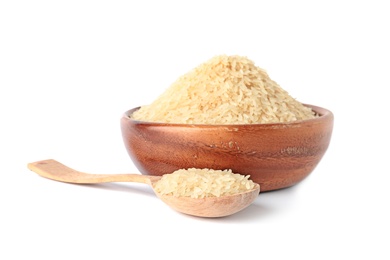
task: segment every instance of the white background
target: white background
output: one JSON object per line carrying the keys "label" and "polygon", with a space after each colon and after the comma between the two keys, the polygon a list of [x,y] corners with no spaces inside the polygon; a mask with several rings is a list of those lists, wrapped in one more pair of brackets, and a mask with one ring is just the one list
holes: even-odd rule
{"label": "white background", "polygon": [[[1,115],[0,142],[1,162],[0,211],[0,259],[175,259],[310,259],[389,259],[390,224],[389,203],[389,156],[388,97],[390,62],[389,9],[383,1],[87,1],[0,1],[0,111]],[[121,138],[119,119],[124,111],[137,106],[150,103],[181,75],[217,54],[236,54],[246,56],[268,71],[269,75],[299,101],[328,108],[335,114],[334,132],[330,146],[322,161],[309,177],[293,188],[261,194],[249,208],[232,216],[218,219],[202,219],[176,213],[158,200],[147,185],[117,183],[87,186],[66,184],[43,179],[26,168],[28,162],[52,158],[78,170],[93,173],[113,173],[138,172],[126,152]]]}

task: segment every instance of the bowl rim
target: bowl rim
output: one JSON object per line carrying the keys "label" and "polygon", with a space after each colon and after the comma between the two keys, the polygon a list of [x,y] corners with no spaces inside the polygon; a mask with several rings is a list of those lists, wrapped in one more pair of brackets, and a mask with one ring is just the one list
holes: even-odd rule
{"label": "bowl rim", "polygon": [[325,108],[314,105],[308,104],[303,103],[303,105],[311,108],[315,113],[319,115],[319,116],[311,119],[291,121],[292,122],[270,123],[266,123],[244,124],[196,124],[174,123],[154,122],[148,121],[138,120],[131,118],[131,114],[133,114],[136,110],[140,109],[140,106],[130,109],[124,112],[121,119],[126,119],[136,124],[150,125],[157,126],[185,127],[236,127],[234,128],[251,126],[255,127],[276,128],[292,127],[297,126],[304,124],[308,124],[312,123],[321,122],[328,119],[333,119],[333,113],[329,110]]}

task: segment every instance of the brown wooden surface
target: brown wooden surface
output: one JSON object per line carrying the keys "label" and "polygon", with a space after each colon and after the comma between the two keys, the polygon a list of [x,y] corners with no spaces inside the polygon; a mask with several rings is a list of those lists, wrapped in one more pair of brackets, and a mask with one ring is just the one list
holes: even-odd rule
{"label": "brown wooden surface", "polygon": [[184,168],[192,168],[231,169],[235,172],[246,175],[250,174],[252,180],[261,185],[261,191],[275,190],[291,186],[299,182],[312,172],[320,161],[327,149],[331,138],[333,126],[333,114],[326,109],[308,105],[321,116],[315,119],[282,124],[227,125],[195,125],[152,123],[133,120],[128,117],[138,108],[127,111],[121,119],[121,126],[124,144],[131,158],[142,174],[149,175],[160,175]]}

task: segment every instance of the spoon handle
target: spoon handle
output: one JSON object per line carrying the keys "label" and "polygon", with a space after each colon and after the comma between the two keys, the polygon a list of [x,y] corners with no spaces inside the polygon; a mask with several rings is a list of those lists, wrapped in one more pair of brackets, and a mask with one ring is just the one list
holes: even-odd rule
{"label": "spoon handle", "polygon": [[70,183],[87,184],[99,183],[116,182],[133,182],[150,184],[154,181],[158,180],[161,176],[150,176],[138,174],[91,174],[77,171],[66,166],[54,160],[50,159],[48,160],[39,161],[28,164],[28,168],[43,177],[58,181]]}

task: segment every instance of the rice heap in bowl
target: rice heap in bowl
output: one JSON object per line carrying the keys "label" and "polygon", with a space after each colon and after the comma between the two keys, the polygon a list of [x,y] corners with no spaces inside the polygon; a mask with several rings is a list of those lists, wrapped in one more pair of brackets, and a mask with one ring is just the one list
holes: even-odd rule
{"label": "rice heap in bowl", "polygon": [[217,197],[235,194],[251,190],[255,185],[253,181],[249,179],[249,175],[244,176],[240,174],[234,173],[230,170],[221,170],[189,168],[190,169],[181,169],[169,174],[165,174],[154,186],[155,191],[162,195],[170,195],[178,197],[205,198],[203,197]]}
{"label": "rice heap in bowl", "polygon": [[165,92],[149,105],[143,106],[132,115],[132,119],[153,122],[187,124],[256,124],[289,122],[310,119],[316,117],[316,113],[293,98],[274,81],[269,76],[264,70],[256,66],[252,61],[245,57],[221,55],[212,58],[176,80]]}

